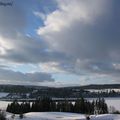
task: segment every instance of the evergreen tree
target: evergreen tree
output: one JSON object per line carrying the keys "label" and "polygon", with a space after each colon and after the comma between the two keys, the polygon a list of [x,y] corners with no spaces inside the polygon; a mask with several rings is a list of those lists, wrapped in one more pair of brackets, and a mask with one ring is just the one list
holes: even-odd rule
{"label": "evergreen tree", "polygon": [[62,106],[60,101],[59,101],[56,106],[58,107],[56,107],[58,112],[61,112],[62,111],[61,106]]}
{"label": "evergreen tree", "polygon": [[12,101],[14,102],[10,104],[8,104],[6,111],[9,112],[16,114],[21,114],[26,113],[31,111],[32,112],[46,112],[50,111],[67,112],[73,112],[87,114],[93,114],[93,113],[97,114],[101,114],[108,113],[108,109],[107,104],[106,104],[104,99],[102,97],[102,99],[100,98],[95,101],[91,102],[90,102],[86,100],[82,97],[81,99],[77,99],[75,102],[75,104],[71,104],[73,103],[66,101],[68,100],[62,101],[57,102],[57,103],[53,101],[49,98],[47,98],[39,99],[33,102],[31,106],[30,103],[31,102],[24,102],[20,104],[16,101]]}
{"label": "evergreen tree", "polygon": [[50,105],[50,111],[54,111],[53,112],[57,110],[57,106],[55,101],[54,103],[53,100]]}

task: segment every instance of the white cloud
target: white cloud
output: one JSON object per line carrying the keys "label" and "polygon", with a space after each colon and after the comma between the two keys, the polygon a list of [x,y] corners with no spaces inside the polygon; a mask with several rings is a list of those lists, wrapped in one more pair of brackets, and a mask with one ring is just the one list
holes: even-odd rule
{"label": "white cloud", "polygon": [[46,18],[46,15],[44,13],[40,12],[34,12],[34,15],[41,18],[43,20],[47,19]]}
{"label": "white cloud", "polygon": [[61,68],[59,67],[61,66],[59,62],[45,62],[47,63],[43,63],[39,64],[40,70],[46,73],[54,73],[52,74],[59,73],[64,73],[65,71]]}
{"label": "white cloud", "polygon": [[[118,66],[120,62],[120,58],[119,54],[120,50],[119,44],[120,46],[119,23],[120,19],[117,13],[119,11],[119,7],[115,6],[117,2],[111,5],[111,0],[56,0],[58,7],[55,6],[56,10],[50,10],[54,12],[43,13],[40,11],[34,12],[34,15],[41,18],[41,19],[38,23],[38,18],[30,18],[34,17],[29,14],[33,15],[33,11],[36,11],[36,5],[40,6],[39,2],[31,2],[28,4],[34,6],[27,8],[21,4],[19,5],[16,1],[16,5],[8,8],[4,7],[0,7],[0,63],[2,60],[3,65],[11,66],[13,65],[18,67],[17,64],[21,64],[21,65],[30,63],[30,64],[38,66],[42,71],[52,74],[58,72],[56,73],[68,72],[73,74],[82,75],[81,81],[87,80],[86,76],[87,74],[90,78],[89,80],[98,78],[104,75],[112,79],[116,79],[115,75],[117,74],[119,79],[119,75],[120,71]],[[43,20],[44,26],[38,26],[37,33],[41,38],[31,36],[34,34],[32,29],[39,24],[42,24],[41,20]],[[31,77],[38,77],[37,72],[35,76],[30,74]],[[47,8],[49,4],[48,2],[46,5],[43,1],[43,5],[45,4]],[[33,25],[30,23],[35,23],[33,22],[37,22]],[[28,69],[25,71],[29,71]],[[95,76],[96,77],[90,77]]]}
{"label": "white cloud", "polygon": [[[46,18],[44,22],[45,27],[40,27],[37,32],[38,32],[39,35],[46,35],[51,33],[52,32],[56,32],[63,31],[61,30],[65,28],[63,27],[67,27],[70,28],[72,23],[77,22],[79,22],[78,21],[86,24],[90,24],[96,21],[96,17],[98,17],[102,14],[104,14],[104,8],[106,4],[106,2],[102,0],[85,0],[86,1],[80,0],[72,0],[70,1],[66,0],[62,1],[60,0],[56,0],[58,1],[58,5],[59,9],[56,10],[50,14],[46,16]],[[41,16],[41,13],[38,14]]]}
{"label": "white cloud", "polygon": [[5,37],[0,36],[0,55],[2,55],[6,54],[6,51],[12,49],[13,47],[12,42],[11,44],[9,40],[4,38]]}
{"label": "white cloud", "polygon": [[[38,35],[39,35],[49,43],[52,49],[62,52],[66,53],[66,54],[79,57],[82,56],[94,56],[98,57],[100,53],[101,54],[102,50],[105,51],[105,54],[104,52],[103,56],[106,56],[106,46],[102,46],[105,38],[103,38],[104,36],[104,34],[100,27],[101,27],[102,23],[101,22],[101,18],[104,18],[104,20],[107,15],[108,17],[109,10],[109,6],[111,6],[110,2],[103,0],[84,0],[86,1],[80,0],[75,0],[67,1],[69,0],[60,1],[62,0],[57,0],[58,2],[58,9],[47,15],[45,20],[44,21],[44,25],[42,28],[41,25],[37,31]],[[101,47],[103,47],[103,48],[101,51]],[[100,52],[99,54],[98,52],[99,50]]]}
{"label": "white cloud", "polygon": [[58,4],[58,9],[47,15],[46,14],[46,19],[42,22],[44,22],[44,26],[40,26],[37,31],[38,35],[48,42],[51,48],[52,49],[63,53],[71,57],[66,64],[67,68],[65,67],[61,67],[65,70],[73,73],[82,74],[86,73],[90,76],[96,74],[96,78],[94,79],[97,79],[97,77],[106,75],[107,77],[105,78],[111,78],[111,80],[115,80],[119,78],[114,76],[120,73],[120,71],[113,66],[113,64],[120,63],[120,59],[119,54],[120,50],[119,43],[120,45],[119,38],[120,40],[119,29],[119,22],[120,18],[113,13],[118,13],[119,9],[117,5],[118,3],[114,1],[104,0],[68,0],[60,1],[62,0],[57,0]]}

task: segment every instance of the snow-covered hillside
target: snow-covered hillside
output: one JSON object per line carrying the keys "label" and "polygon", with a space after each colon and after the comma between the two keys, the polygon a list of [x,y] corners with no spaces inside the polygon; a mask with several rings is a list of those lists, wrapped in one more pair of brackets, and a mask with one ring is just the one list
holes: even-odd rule
{"label": "snow-covered hillside", "polygon": [[120,89],[85,89],[86,91],[93,92],[110,92],[111,91],[120,92]]}
{"label": "snow-covered hillside", "polygon": [[[34,113],[36,112],[33,112],[25,114],[23,119],[22,120],[86,120],[86,119],[85,115],[81,114],[71,113],[55,112],[38,112]],[[89,120],[120,120],[120,115],[106,114],[102,115],[95,116],[93,115],[90,116],[91,119]],[[7,113],[7,118],[9,118],[9,120],[13,120],[12,117],[11,119],[12,114]],[[19,116],[17,115],[16,115],[14,120],[19,120],[20,120]]]}

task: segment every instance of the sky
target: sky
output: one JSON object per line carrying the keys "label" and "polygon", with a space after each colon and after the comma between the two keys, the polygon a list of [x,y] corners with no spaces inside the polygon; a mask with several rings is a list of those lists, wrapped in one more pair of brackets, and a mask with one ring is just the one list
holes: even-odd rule
{"label": "sky", "polygon": [[63,86],[76,86],[92,84],[120,84],[120,6],[119,8],[120,0],[0,0],[0,84],[30,85],[47,86],[59,87]]}

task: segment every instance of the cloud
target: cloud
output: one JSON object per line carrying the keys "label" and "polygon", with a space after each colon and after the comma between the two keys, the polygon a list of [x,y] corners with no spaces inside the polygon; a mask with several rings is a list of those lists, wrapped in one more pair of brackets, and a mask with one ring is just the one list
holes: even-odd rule
{"label": "cloud", "polygon": [[10,83],[15,83],[13,84],[20,83],[21,81],[21,85],[23,83],[30,83],[28,82],[32,83],[35,82],[35,83],[39,82],[37,83],[44,82],[54,82],[54,80],[50,74],[41,72],[29,73],[16,72],[11,70],[7,69],[0,68],[0,81],[8,82],[7,81]]}
{"label": "cloud", "polygon": [[71,57],[72,61],[68,61],[68,65],[67,69],[63,67],[63,69],[67,70],[67,71],[79,74],[84,73],[89,74],[98,73],[99,75],[106,74],[106,76],[110,76],[110,78],[114,80],[117,79],[115,75],[120,73],[120,71],[119,70],[115,68],[114,63],[115,64],[119,65],[120,61],[120,55],[119,57],[120,48],[119,43],[120,45],[120,36],[119,31],[120,25],[119,23],[120,19],[119,10],[118,1],[106,0],[90,0],[92,1],[87,0],[83,1],[84,0],[70,0],[72,1],[67,0],[61,1],[62,0],[57,0],[58,5],[58,9],[57,9],[50,14],[46,15],[45,19],[44,20],[44,26],[42,27],[40,26],[37,31],[38,35],[47,41],[52,49],[56,51],[62,52],[67,55]]}
{"label": "cloud", "polygon": [[[120,29],[120,25],[119,23],[120,19],[119,10],[119,1],[107,0],[63,0],[65,1],[58,0],[54,0],[55,2],[51,4],[51,1],[45,2],[44,1],[34,2],[33,0],[29,1],[26,0],[26,2],[22,1],[22,2],[15,1],[13,7],[0,7],[0,61],[4,67],[5,63],[9,66],[20,64],[28,64],[37,65],[41,71],[46,72],[46,74],[63,73],[76,74],[80,76],[82,81],[88,79],[92,81],[91,79],[104,78],[100,76],[118,81],[119,76],[119,72],[120,56],[119,57],[120,49],[120,40],[119,42],[120,37],[119,33]],[[30,74],[26,73],[27,74],[11,71],[10,74],[19,74],[17,78],[22,75],[24,79],[28,79],[36,78],[39,73]],[[26,8],[26,5],[30,6],[32,5],[34,6]],[[20,3],[24,2],[24,5]],[[90,77],[94,75],[96,77]],[[37,28],[36,33],[34,32]]]}
{"label": "cloud", "polygon": [[[40,38],[34,33],[33,34],[34,25],[36,25],[37,20],[35,16],[34,15],[33,11],[35,11],[38,5],[43,9],[45,8],[40,6],[45,5],[45,4],[43,1],[35,2],[32,0],[28,0],[24,2],[24,5],[16,1],[13,2],[13,6],[9,7],[4,7],[0,6],[0,49],[0,60],[4,60],[8,62],[12,62],[21,64],[25,63],[29,63],[36,64],[43,62],[58,61],[63,61],[63,59],[68,59],[64,53],[59,52],[51,50],[50,50],[49,46],[47,42]],[[32,7],[26,9],[26,5],[30,6],[32,3]],[[37,14],[38,15],[40,13],[35,12],[35,14]]]}
{"label": "cloud", "polygon": [[[114,21],[109,19],[111,15],[112,17],[111,12],[112,10],[110,9],[111,3],[106,0],[100,0],[102,1],[94,0],[90,1],[88,0],[84,1],[76,0],[71,0],[71,3],[67,0],[63,1],[58,1],[58,7],[60,8],[50,14],[47,15],[45,20],[44,22],[44,26],[39,28],[37,32],[41,36],[49,43],[54,50],[60,51],[73,56],[77,58],[84,59],[98,59],[100,60],[104,58],[109,59],[112,55],[115,50],[115,53],[119,42],[119,40],[118,40],[120,36],[115,37],[114,33],[116,33],[114,31],[118,31],[112,25],[110,28],[110,24]],[[113,38],[117,42],[113,44]],[[110,34],[108,33],[113,33],[114,34]]]}
{"label": "cloud", "polygon": [[59,62],[48,62],[40,64],[39,65],[39,66],[41,70],[42,71],[48,73],[61,73],[64,72],[62,73],[66,72],[62,70],[64,69],[60,69],[60,65],[61,66]]}
{"label": "cloud", "polygon": [[[51,50],[50,49],[48,45],[42,40],[41,40],[34,38],[26,36],[20,35],[19,36],[11,39],[10,38],[0,37],[3,39],[0,39],[0,43],[3,43],[0,46],[1,50],[0,48],[1,53],[0,56],[1,57],[0,59],[3,60],[11,62],[20,63],[20,64],[24,63],[28,63],[37,64],[42,62],[45,63],[43,62],[61,61],[61,62],[65,60],[66,61],[70,58],[68,57],[63,53]],[[7,45],[8,43],[8,47]]]}
{"label": "cloud", "polygon": [[[18,2],[14,1],[13,6],[9,7],[2,7],[0,6],[0,53],[0,67],[4,66],[6,67],[0,69],[0,81],[6,82],[7,83],[11,83],[16,84],[14,83],[22,84],[21,82],[25,83],[26,84],[33,84],[33,80],[36,83],[42,82],[48,84],[46,83],[53,84],[50,82],[54,82],[54,80],[51,73],[46,71],[39,72],[29,73],[32,70],[29,70],[29,65],[26,72],[25,70],[25,73],[19,72],[17,71],[22,71],[24,72],[24,68],[19,68],[19,65],[23,65],[23,67],[25,63],[26,65],[31,64],[34,66],[39,66],[39,69],[42,69],[43,64],[45,69],[45,64],[55,62],[64,62],[68,60],[69,58],[63,53],[51,50],[49,47],[48,43],[37,36],[36,35],[36,34],[32,32],[34,31],[31,24],[32,24],[37,21],[35,17],[35,19],[33,18],[31,19],[33,13],[36,9],[37,1],[35,4],[31,4],[35,2],[31,0],[32,1],[26,1],[24,5]],[[34,5],[28,9],[26,9],[26,5],[29,4],[27,3]],[[55,71],[56,71],[57,68],[51,68]],[[12,67],[16,65],[16,70]],[[54,66],[49,65],[52,67]],[[38,65],[41,64],[40,66]]]}
{"label": "cloud", "polygon": [[95,22],[97,17],[99,17],[107,12],[105,8],[106,6],[106,2],[102,0],[101,1],[95,0],[90,1],[88,0],[82,1],[84,0],[70,0],[72,1],[65,0],[63,1],[57,0],[58,4],[58,9],[57,9],[50,14],[49,14],[45,17],[41,12],[36,12],[38,17],[39,15],[42,19],[44,17],[45,21],[44,22],[44,27],[40,27],[37,32],[38,32],[39,35],[50,34],[52,32],[58,32],[65,28],[70,28],[72,23],[78,22],[82,22],[84,24],[91,23]]}
{"label": "cloud", "polygon": [[[50,44],[53,49],[64,52],[70,55],[74,55],[74,57],[77,53],[77,57],[80,56],[90,56],[92,55],[97,56],[97,53],[93,50],[98,49],[97,52],[103,53],[102,52],[103,49],[103,52],[106,46],[101,49],[104,40],[102,40],[102,39],[107,36],[104,35],[104,31],[102,32],[101,24],[102,24],[100,20],[100,22],[98,21],[97,23],[97,20],[101,19],[101,16],[104,17],[108,10],[104,9],[107,7],[108,7],[106,2],[102,0],[102,1],[95,0],[89,1],[90,0],[82,1],[76,0],[69,2],[71,1],[65,0],[64,2],[58,0],[58,7],[60,8],[50,14],[48,14],[44,22],[44,26],[39,28],[37,31],[37,33],[41,36]],[[106,53],[103,54],[106,56]],[[100,35],[99,33],[100,31]],[[69,43],[69,47],[68,45]]]}

